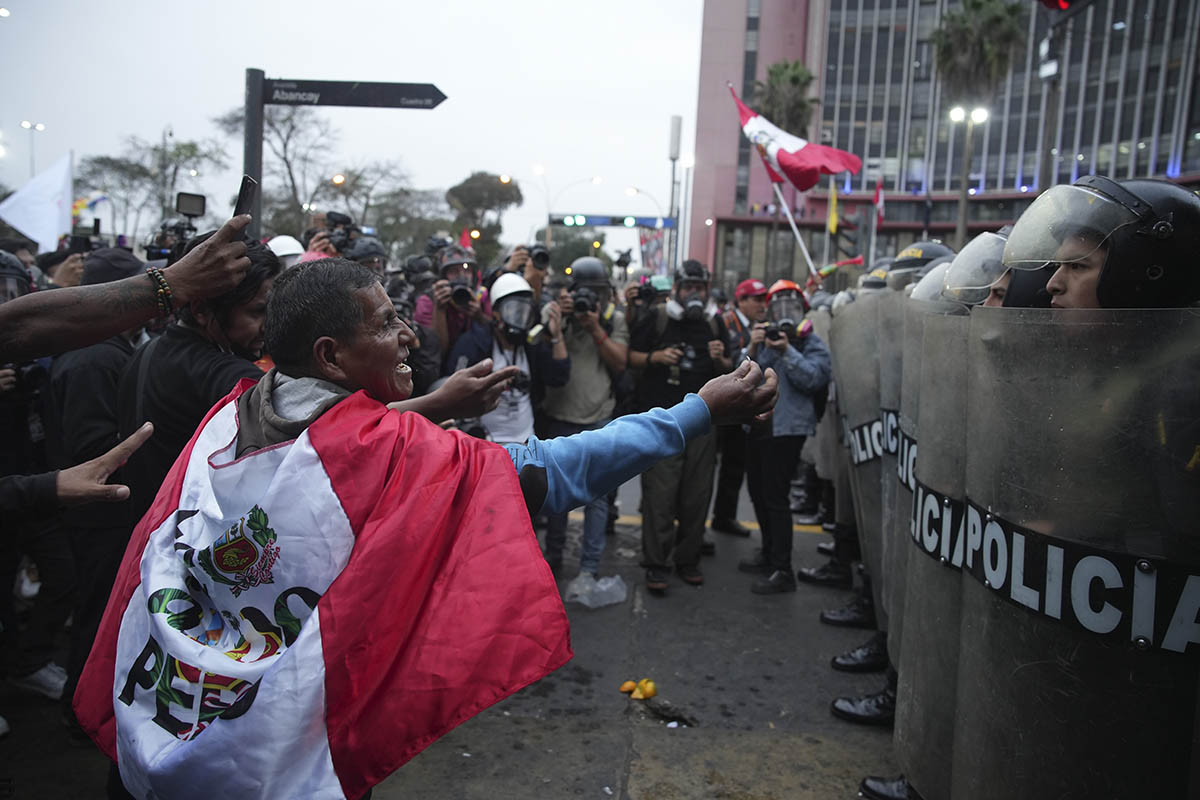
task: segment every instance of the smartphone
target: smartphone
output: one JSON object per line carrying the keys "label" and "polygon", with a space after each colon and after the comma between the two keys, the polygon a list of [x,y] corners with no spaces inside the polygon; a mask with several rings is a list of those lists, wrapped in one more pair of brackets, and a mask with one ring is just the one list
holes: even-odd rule
{"label": "smartphone", "polygon": [[241,184],[234,209],[233,216],[237,216],[250,213],[258,188],[258,182],[248,175],[243,175]]}

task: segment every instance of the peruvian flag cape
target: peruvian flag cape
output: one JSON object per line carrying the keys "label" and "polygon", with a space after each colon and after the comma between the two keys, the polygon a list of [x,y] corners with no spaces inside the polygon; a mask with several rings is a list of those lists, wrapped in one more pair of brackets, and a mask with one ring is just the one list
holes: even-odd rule
{"label": "peruvian flag cape", "polygon": [[138,798],[357,798],[454,726],[559,667],[571,657],[567,619],[549,568],[540,553],[511,460],[502,447],[441,429],[413,413],[398,414],[360,392],[336,404],[295,440],[236,458],[237,397],[254,384],[246,380],[209,412],[132,536],[74,701],[79,721],[106,754],[118,761],[125,786]]}
{"label": "peruvian flag cape", "polygon": [[851,153],[805,140],[781,130],[760,114],[747,107],[729,84],[730,91],[737,107],[743,131],[748,140],[755,145],[773,182],[782,184],[785,176],[799,191],[805,191],[818,184],[821,174],[835,174],[846,170],[856,174],[862,167],[861,159]]}

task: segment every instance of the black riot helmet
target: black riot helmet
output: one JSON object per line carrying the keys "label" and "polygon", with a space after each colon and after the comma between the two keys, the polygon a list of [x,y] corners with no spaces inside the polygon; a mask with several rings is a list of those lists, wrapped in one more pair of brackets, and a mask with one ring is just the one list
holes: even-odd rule
{"label": "black riot helmet", "polygon": [[895,257],[889,266],[886,282],[889,287],[898,290],[919,279],[919,272],[936,259],[948,257],[953,258],[955,254],[954,250],[939,240],[931,239],[916,242],[902,249]]}
{"label": "black riot helmet", "polygon": [[607,286],[609,282],[607,272],[603,262],[599,258],[592,256],[583,256],[574,260],[569,267],[570,288],[574,289],[580,286],[601,287]]}
{"label": "black riot helmet", "polygon": [[710,273],[703,263],[693,259],[688,259],[683,262],[675,271],[674,281],[675,285],[685,281],[692,281],[701,282],[708,284],[711,279]]}
{"label": "black riot helmet", "polygon": [[377,237],[369,236],[359,236],[352,241],[344,254],[346,258],[359,263],[375,272],[379,275],[383,275],[387,268],[389,254]]}
{"label": "black riot helmet", "polygon": [[1017,270],[1040,270],[1048,264],[1056,268],[1063,263],[1084,263],[1103,258],[1095,294],[1102,308],[1181,307],[1200,300],[1200,196],[1169,181],[1140,179],[1117,182],[1103,176],[1087,176],[1070,185],[1055,185],[1040,195],[1017,221],[1004,252],[1004,264]]}

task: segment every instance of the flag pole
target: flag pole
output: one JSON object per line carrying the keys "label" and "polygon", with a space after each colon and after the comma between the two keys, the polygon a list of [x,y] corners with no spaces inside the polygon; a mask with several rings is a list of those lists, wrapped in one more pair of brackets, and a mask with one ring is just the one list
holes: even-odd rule
{"label": "flag pole", "polygon": [[801,250],[808,268],[808,275],[811,276],[818,274],[810,255],[794,220],[790,207],[785,201],[778,183],[772,181],[772,185],[778,201],[780,205],[783,209],[796,240]]}

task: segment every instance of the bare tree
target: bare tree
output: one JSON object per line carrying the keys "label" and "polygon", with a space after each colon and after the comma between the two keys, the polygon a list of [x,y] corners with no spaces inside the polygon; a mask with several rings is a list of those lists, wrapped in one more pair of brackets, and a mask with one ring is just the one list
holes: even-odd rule
{"label": "bare tree", "polygon": [[[305,227],[309,209],[331,194],[333,187],[329,180],[333,172],[330,166],[332,150],[338,139],[338,132],[329,120],[310,107],[300,106],[266,105],[264,109],[264,142],[269,158],[265,159],[265,172],[281,185],[263,191],[264,226],[275,231],[298,233]],[[244,131],[244,109],[238,107],[215,119],[214,124],[227,135],[240,139]]]}

